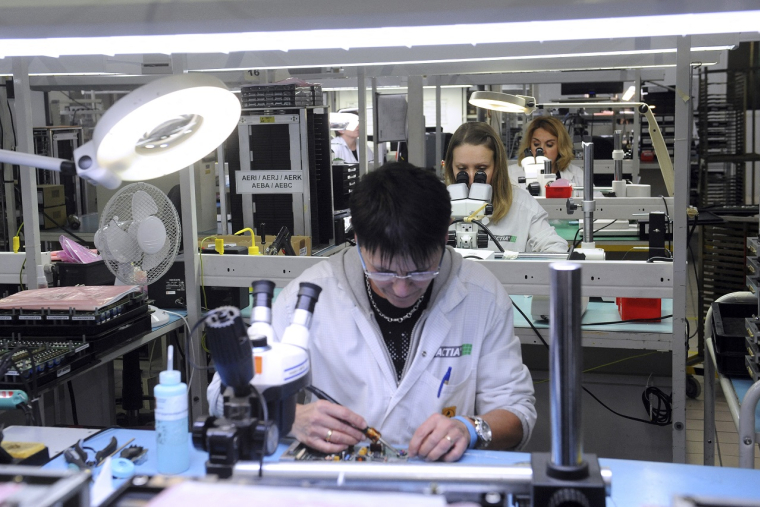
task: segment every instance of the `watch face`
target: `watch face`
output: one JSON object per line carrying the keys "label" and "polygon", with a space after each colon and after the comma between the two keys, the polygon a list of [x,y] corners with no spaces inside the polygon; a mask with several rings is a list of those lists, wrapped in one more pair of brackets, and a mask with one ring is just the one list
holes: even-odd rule
{"label": "watch face", "polygon": [[476,447],[481,449],[485,449],[490,445],[492,438],[492,431],[489,424],[483,419],[479,417],[474,417],[476,432],[478,436],[478,442]]}
{"label": "watch face", "polygon": [[272,423],[267,429],[266,434],[264,440],[264,454],[268,456],[273,454],[276,450],[279,443],[279,430],[276,424]]}

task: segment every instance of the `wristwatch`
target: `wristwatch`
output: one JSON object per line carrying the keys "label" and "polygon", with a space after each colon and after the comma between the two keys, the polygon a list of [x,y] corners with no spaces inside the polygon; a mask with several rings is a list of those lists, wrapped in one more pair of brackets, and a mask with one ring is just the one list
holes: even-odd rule
{"label": "wristwatch", "polygon": [[488,448],[492,440],[492,431],[488,423],[483,418],[476,416],[469,417],[473,420],[477,437],[477,441],[475,445],[475,449],[484,449]]}

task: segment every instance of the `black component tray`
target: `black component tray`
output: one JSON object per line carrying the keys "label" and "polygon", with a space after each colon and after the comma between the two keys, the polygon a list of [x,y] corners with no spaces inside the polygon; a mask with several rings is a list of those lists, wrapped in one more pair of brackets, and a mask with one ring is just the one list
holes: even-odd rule
{"label": "black component tray", "polygon": [[34,311],[26,311],[22,313],[3,313],[2,317],[8,318],[10,315],[11,320],[0,320],[0,336],[7,337],[14,335],[22,335],[26,338],[35,337],[54,337],[58,339],[68,339],[79,340],[83,338],[96,338],[139,316],[148,314],[147,296],[143,293],[132,297],[124,303],[118,302],[114,304],[110,310],[102,311],[97,314],[86,312]]}
{"label": "black component tray", "polygon": [[747,335],[745,319],[757,313],[757,303],[713,302],[712,307],[712,329],[715,346],[716,355],[731,353],[739,353],[743,357],[746,352],[745,338]]}

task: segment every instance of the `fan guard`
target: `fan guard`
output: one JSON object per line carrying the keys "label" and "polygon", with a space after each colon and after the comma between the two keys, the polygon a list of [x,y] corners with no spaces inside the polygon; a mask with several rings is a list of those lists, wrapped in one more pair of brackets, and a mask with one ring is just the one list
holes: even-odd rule
{"label": "fan guard", "polygon": [[[179,249],[180,237],[179,219],[176,209],[168,198],[158,187],[142,182],[138,182],[123,187],[109,200],[101,216],[95,242],[109,270],[122,282],[129,285],[147,285],[155,281],[167,272],[174,260]],[[166,239],[162,241],[164,230]]]}

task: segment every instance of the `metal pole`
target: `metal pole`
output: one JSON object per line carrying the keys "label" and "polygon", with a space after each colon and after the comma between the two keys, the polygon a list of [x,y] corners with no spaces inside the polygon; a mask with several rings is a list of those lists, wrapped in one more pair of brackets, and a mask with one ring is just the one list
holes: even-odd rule
{"label": "metal pole", "polygon": [[366,93],[367,89],[366,82],[366,76],[364,67],[358,67],[357,72],[358,101],[359,125],[359,137],[357,145],[357,151],[359,162],[359,167],[360,177],[368,173],[369,163],[367,159],[367,125],[366,120],[367,108]]}
{"label": "metal pole", "polygon": [[[20,176],[26,255],[25,271],[27,289],[38,289],[38,269],[42,271],[41,250],[39,239],[39,216],[37,194],[37,180],[35,168],[20,162]],[[28,68],[29,62],[28,58],[16,57],[12,62],[14,88],[16,96],[14,104],[17,138],[17,151],[26,154],[34,153],[32,126],[32,107]],[[9,209],[8,213],[14,213],[14,209]],[[10,235],[16,231],[9,231]]]}
{"label": "metal pole", "polygon": [[[623,178],[623,159],[614,159],[614,181],[621,181]],[[622,151],[622,130],[615,130],[613,138],[614,147],[614,151]]]}
{"label": "metal pole", "polygon": [[[631,180],[633,184],[639,184],[640,166],[639,144],[641,136],[641,116],[637,106],[634,110],[633,137],[632,138],[632,176]],[[640,69],[635,69],[635,92],[634,96],[636,101],[642,100],[641,87],[642,82]]]}
{"label": "metal pole", "polygon": [[225,159],[224,143],[217,148],[217,177],[219,182],[220,210],[220,224],[217,229],[218,233],[224,235],[228,234],[227,209],[227,191],[226,182]]}
{"label": "metal pole", "polygon": [[419,167],[426,167],[425,152],[425,128],[423,92],[423,76],[408,76],[408,112],[407,116],[408,128],[408,162]]}
{"label": "metal pole", "polygon": [[687,216],[685,211],[689,203],[689,181],[692,121],[691,82],[691,36],[677,37],[677,54],[675,112],[675,130],[673,187],[680,190],[674,193],[674,205],[671,211],[673,243],[673,303],[672,368],[672,417],[673,463],[686,463],[686,371],[687,345],[683,342],[686,331],[687,259]]}
{"label": "metal pole", "polygon": [[583,236],[583,242],[589,244],[593,242],[593,142],[583,142],[582,145],[584,153],[584,181],[583,204],[584,219]]}
{"label": "metal pole", "polygon": [[436,78],[435,98],[436,118],[435,145],[435,154],[434,166],[439,177],[443,178],[443,170],[441,163],[445,155],[443,152],[443,141],[441,120],[442,122],[441,113],[441,91],[440,78]]}
{"label": "metal pole", "polygon": [[576,467],[581,465],[583,461],[581,406],[581,373],[582,369],[581,324],[581,265],[574,263],[561,262],[549,264],[551,296],[550,301],[550,398],[552,449],[551,455],[553,464],[563,467]]}

